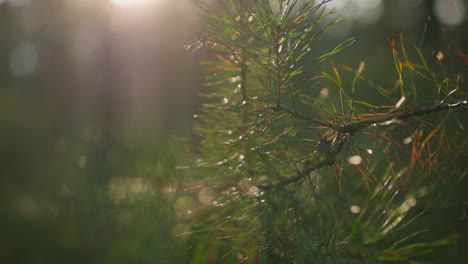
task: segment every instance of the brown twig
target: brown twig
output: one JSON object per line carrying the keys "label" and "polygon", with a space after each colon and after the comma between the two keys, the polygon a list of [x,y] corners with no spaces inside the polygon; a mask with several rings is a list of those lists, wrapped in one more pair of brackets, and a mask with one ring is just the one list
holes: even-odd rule
{"label": "brown twig", "polygon": [[350,138],[362,129],[379,125],[390,125],[396,123],[395,121],[401,120],[405,120],[409,118],[426,114],[443,111],[462,106],[468,106],[468,98],[463,98],[450,103],[443,103],[419,108],[394,114],[377,120],[367,120],[348,124],[340,126],[336,126],[330,123],[310,117],[304,116],[292,111],[286,109],[282,107],[277,107],[272,110],[285,112],[296,118],[324,126],[337,131],[338,142],[331,148],[330,152],[326,154],[325,158],[313,165],[308,167],[303,171],[299,172],[294,176],[281,180],[279,183],[267,185],[259,185],[258,188],[264,190],[281,187],[305,178],[312,172],[334,164],[336,155],[341,151],[345,143]]}
{"label": "brown twig", "polygon": [[468,98],[464,98],[455,101],[451,103],[443,103],[425,107],[418,108],[413,110],[400,112],[380,119],[374,120],[367,120],[353,123],[341,126],[341,132],[346,132],[350,133],[365,128],[373,126],[382,125],[391,125],[396,121],[405,120],[409,118],[426,114],[443,111],[454,108],[462,106],[468,106]]}

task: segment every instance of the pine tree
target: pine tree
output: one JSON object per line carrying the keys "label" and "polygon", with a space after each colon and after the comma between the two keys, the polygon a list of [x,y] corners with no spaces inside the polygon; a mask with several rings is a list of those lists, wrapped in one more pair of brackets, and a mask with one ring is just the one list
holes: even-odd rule
{"label": "pine tree", "polygon": [[[365,63],[361,62],[358,68],[338,67],[328,62],[331,57],[353,43],[354,39],[348,39],[323,54],[315,54],[315,41],[322,34],[341,21],[328,18],[335,12],[326,8],[327,1],[269,0],[219,0],[213,5],[198,3],[204,13],[206,37],[187,46],[192,49],[205,48],[213,51],[213,60],[203,62],[208,74],[205,91],[201,94],[206,98],[197,131],[200,136],[197,165],[202,185],[198,187],[199,194],[209,193],[205,210],[193,220],[189,243],[192,248],[191,256],[194,263],[340,263],[388,261],[410,262],[435,247],[454,243],[454,238],[448,235],[434,241],[417,240],[425,230],[411,225],[421,215],[415,204],[435,189],[434,185],[467,174],[460,162],[467,141],[460,129],[464,123],[457,118],[468,105],[461,84],[461,76],[451,76],[444,71],[435,71],[422,51],[402,37],[400,41],[390,40],[390,49],[394,56],[397,82],[394,87],[382,87],[365,76]],[[360,99],[358,90],[361,85],[372,87],[380,96],[377,104]],[[442,60],[436,58],[436,65],[443,69]]]}

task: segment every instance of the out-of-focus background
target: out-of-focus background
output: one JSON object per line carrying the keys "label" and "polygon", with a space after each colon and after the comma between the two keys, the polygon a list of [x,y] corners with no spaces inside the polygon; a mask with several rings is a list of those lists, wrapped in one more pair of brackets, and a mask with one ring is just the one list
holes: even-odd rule
{"label": "out-of-focus background", "polygon": [[[200,11],[188,0],[0,0],[0,263],[155,263],[182,263],[185,259],[183,243],[176,238],[187,228],[183,220],[191,217],[177,207],[195,206],[202,201],[180,194],[175,181],[190,180],[190,172],[174,169],[191,161],[190,144],[180,137],[196,140],[192,133],[193,117],[201,101],[197,96],[202,86],[203,74],[198,62],[213,55],[204,51],[190,52],[183,46],[204,35],[198,23]],[[387,39],[398,39],[401,33],[423,49],[443,52],[447,66],[454,71],[466,72],[468,48],[467,2],[462,0],[333,0],[327,5],[338,8],[336,17],[351,18],[330,31],[317,42],[317,52],[330,50],[348,37],[356,37],[357,43],[335,57],[335,62],[357,67],[360,61],[366,61],[368,76],[384,85],[391,85],[395,80],[394,67]]]}

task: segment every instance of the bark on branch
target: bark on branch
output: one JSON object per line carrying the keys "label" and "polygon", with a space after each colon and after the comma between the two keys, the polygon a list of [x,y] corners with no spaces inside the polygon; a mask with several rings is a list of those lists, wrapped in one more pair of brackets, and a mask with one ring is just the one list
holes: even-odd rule
{"label": "bark on branch", "polygon": [[421,107],[416,109],[403,111],[378,119],[360,121],[343,125],[337,125],[318,119],[302,115],[284,108],[275,107],[271,110],[287,113],[296,118],[314,123],[335,130],[338,134],[338,141],[325,156],[321,161],[308,167],[294,176],[284,179],[275,184],[256,186],[259,188],[264,190],[281,187],[298,181],[307,177],[312,172],[334,164],[336,156],[342,149],[345,143],[360,130],[379,125],[385,126],[393,124],[397,121],[405,120],[414,117],[436,112],[444,111],[459,107],[468,108],[468,98],[463,98],[450,103],[442,103],[430,106]]}

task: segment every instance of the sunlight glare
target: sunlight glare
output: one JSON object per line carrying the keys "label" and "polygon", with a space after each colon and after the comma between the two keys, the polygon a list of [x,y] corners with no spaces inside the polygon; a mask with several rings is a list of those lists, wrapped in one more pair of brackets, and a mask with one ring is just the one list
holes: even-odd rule
{"label": "sunlight glare", "polygon": [[148,1],[146,0],[112,0],[112,3],[118,5],[124,5],[137,4],[142,3]]}

